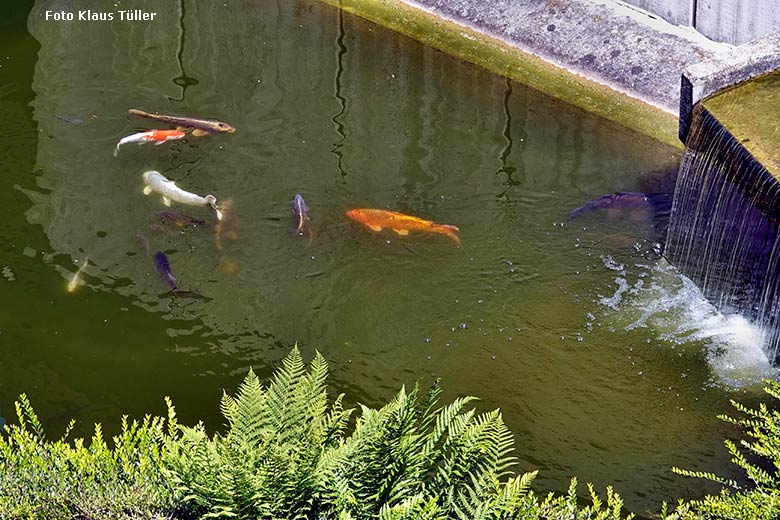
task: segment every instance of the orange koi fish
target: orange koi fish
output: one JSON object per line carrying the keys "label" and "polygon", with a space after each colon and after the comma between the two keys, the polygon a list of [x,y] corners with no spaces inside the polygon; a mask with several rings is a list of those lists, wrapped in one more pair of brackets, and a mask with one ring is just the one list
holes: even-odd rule
{"label": "orange koi fish", "polygon": [[175,140],[183,138],[187,134],[183,131],[177,130],[152,130],[143,132],[130,135],[123,138],[117,143],[114,153],[115,158],[117,156],[121,145],[129,143],[135,143],[142,144],[152,142],[158,145],[171,140]]}
{"label": "orange koi fish", "polygon": [[412,216],[396,212],[377,209],[370,209],[362,208],[360,209],[353,209],[346,212],[347,216],[352,219],[363,224],[373,231],[378,232],[385,228],[391,229],[401,236],[408,235],[410,231],[420,231],[430,233],[436,233],[445,235],[460,245],[460,239],[458,234],[459,230],[456,226],[437,223]]}

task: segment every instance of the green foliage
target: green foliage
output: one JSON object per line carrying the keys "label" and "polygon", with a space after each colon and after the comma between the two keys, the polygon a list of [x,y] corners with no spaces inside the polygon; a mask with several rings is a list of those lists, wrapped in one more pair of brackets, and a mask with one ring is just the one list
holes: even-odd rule
{"label": "green foliage", "polygon": [[228,422],[228,432],[209,438],[202,427],[182,428],[182,440],[165,455],[171,478],[182,501],[205,518],[380,518],[384,519],[427,518],[497,519],[516,517],[536,507],[528,488],[534,473],[500,482],[510,476],[512,437],[497,411],[479,415],[465,408],[474,398],[462,398],[445,407],[438,407],[439,387],[435,385],[422,399],[417,385],[408,393],[403,387],[389,404],[377,410],[362,406],[351,436],[344,433],[352,411],[341,409],[341,396],[328,408],[325,383],[328,365],[318,353],[308,373],[298,350],[294,348],[266,389],[251,371],[235,397],[223,396],[222,411]]}
{"label": "green foliage", "polygon": [[[694,471],[672,468],[678,474],[710,480],[726,486],[718,496],[708,496],[703,499],[680,504],[674,514],[667,517],[671,520],[700,518],[715,519],[743,519],[747,520],[780,519],[780,412],[768,408],[766,404],[761,403],[758,409],[752,409],[732,400],[732,405],[746,417],[739,419],[724,415],[718,417],[727,422],[740,426],[749,437],[737,443],[726,439],[725,444],[732,457],[731,461],[740,467],[751,486],[746,489],[735,481],[723,478],[708,472]],[[780,401],[780,384],[776,381],[765,381],[765,391],[777,401]]]}
{"label": "green foliage", "polygon": [[325,386],[327,367],[325,360],[318,353],[308,374],[296,347],[285,360],[267,389],[263,388],[255,374],[251,370],[235,398],[224,394],[221,407],[229,428],[227,433],[209,438],[202,427],[182,428],[182,440],[166,454],[171,479],[185,504],[206,518],[275,518],[279,517],[302,518],[319,506],[321,492],[316,469],[323,452],[338,446],[351,412],[342,409],[341,396],[328,408]]}
{"label": "green foliage", "polygon": [[[165,427],[165,419],[147,416],[141,421],[128,422],[126,417],[122,419],[122,432],[113,439],[113,448],[109,447],[103,437],[101,426],[97,424],[88,448],[80,438],[68,443],[67,438],[73,426],[72,421],[60,440],[47,441],[41,424],[26,396],[22,395],[15,404],[19,425],[7,425],[6,435],[0,435],[0,518],[50,519],[67,518],[123,518],[146,519],[157,518],[165,511],[173,510],[173,493],[162,472],[161,454],[168,432]],[[169,424],[175,424],[175,413],[169,401]]]}
{"label": "green foliage", "polygon": [[588,488],[592,504],[580,509],[576,492],[577,484],[577,478],[572,478],[567,496],[556,497],[551,493],[540,507],[540,518],[547,520],[620,520],[624,518],[628,520],[633,518],[632,514],[623,517],[623,502],[620,497],[611,487],[607,487],[607,500],[605,505],[589,482]]}
{"label": "green foliage", "polygon": [[[179,425],[169,399],[167,418],[146,416],[141,422],[122,419],[122,430],[108,445],[98,424],[88,445],[83,439],[68,439],[72,424],[58,441],[46,440],[41,423],[24,394],[16,404],[18,423],[0,434],[0,520],[186,519],[195,518],[343,520],[630,520],[620,497],[608,486],[604,500],[588,485],[589,499],[578,498],[576,478],[564,497],[551,494],[541,501],[529,488],[537,472],[518,475],[514,472],[513,439],[498,410],[478,415],[470,406],[476,398],[463,396],[446,405],[439,405],[440,389],[436,384],[427,392],[402,388],[388,404],[376,410],[362,405],[349,429],[354,410],[343,410],[341,395],[329,404],[326,391],[327,363],[318,353],[307,370],[296,347],[265,387],[251,370],[235,396],[224,395],[220,407],[227,422],[225,432],[209,436],[201,423],[191,428]],[[680,501],[672,513],[660,512],[665,520],[723,519],[780,520],[780,413],[762,404],[756,411],[733,402],[745,419],[721,418],[747,430],[747,441],[725,441],[735,463],[742,468],[751,486],[740,487],[737,482],[709,473],[674,469],[680,474],[712,480],[727,487],[718,495],[691,502]],[[768,382],[767,392],[780,401],[780,383]]]}

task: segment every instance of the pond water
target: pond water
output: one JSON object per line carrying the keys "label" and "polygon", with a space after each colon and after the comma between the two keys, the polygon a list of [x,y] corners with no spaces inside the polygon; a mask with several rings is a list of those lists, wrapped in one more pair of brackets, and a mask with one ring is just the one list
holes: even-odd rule
{"label": "pond water", "polygon": [[[58,2],[39,1],[28,16],[16,10],[0,22],[0,112],[4,118],[0,184],[0,416],[11,416],[16,395],[27,392],[53,436],[74,416],[82,435],[98,420],[114,432],[121,414],[163,413],[163,395],[171,396],[184,423],[203,419],[211,429],[222,425],[217,406],[223,388],[233,392],[250,365],[265,378],[296,341],[307,357],[318,348],[330,362],[332,390],[346,393],[348,402],[381,405],[403,384],[442,378],[446,397],[478,395],[483,410],[499,407],[516,437],[521,471],[540,470],[536,491],[563,491],[573,475],[602,487],[612,483],[632,510],[657,510],[662,500],[701,495],[713,487],[671,474],[672,465],[732,475],[722,439],[736,432],[716,419],[734,397],[750,402],[758,397],[755,382],[770,371],[747,322],[717,313],[691,284],[658,256],[659,224],[643,207],[592,211],[568,222],[568,213],[594,197],[613,192],[671,192],[680,153],[650,139],[311,0],[210,3],[132,1],[132,8],[158,12],[154,22],[55,22],[42,19]],[[183,229],[159,225],[160,197],[143,195],[141,173],[154,168],[194,193],[211,193],[230,205],[230,233],[218,233],[213,214],[204,208],[172,207],[207,223]],[[218,118],[236,126],[237,132],[146,146],[126,145],[114,159],[113,148],[120,137],[158,125],[126,115],[129,108]],[[439,235],[375,233],[347,219],[345,211],[358,207],[386,208],[460,227],[461,246]],[[154,251],[165,251],[181,287],[201,294],[201,299],[172,298],[136,237],[140,234]],[[310,208],[311,239],[294,235],[291,199],[301,193]],[[81,285],[69,293],[66,285],[81,266]]]}

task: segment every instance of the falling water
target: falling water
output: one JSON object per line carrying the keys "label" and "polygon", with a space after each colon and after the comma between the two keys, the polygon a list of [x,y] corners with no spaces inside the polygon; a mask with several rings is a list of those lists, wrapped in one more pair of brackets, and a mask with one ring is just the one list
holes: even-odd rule
{"label": "falling water", "polygon": [[746,146],[750,138],[743,136],[735,137],[710,110],[706,102],[696,105],[675,191],[667,239],[666,257],[696,283],[706,297],[721,311],[739,313],[755,323],[762,331],[763,347],[768,359],[776,361],[780,334],[780,307],[775,301],[780,285],[780,242],[778,232],[780,220],[780,183]]}

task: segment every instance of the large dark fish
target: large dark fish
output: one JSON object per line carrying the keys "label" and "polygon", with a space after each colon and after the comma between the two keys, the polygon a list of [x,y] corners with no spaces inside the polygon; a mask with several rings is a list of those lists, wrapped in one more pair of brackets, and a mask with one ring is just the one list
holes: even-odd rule
{"label": "large dark fish", "polygon": [[610,217],[624,219],[637,222],[651,222],[656,232],[661,237],[665,236],[666,229],[671,209],[672,197],[667,193],[657,193],[647,194],[639,192],[619,192],[608,194],[592,199],[569,213],[569,221],[594,211],[605,211]]}
{"label": "large dark fish", "polygon": [[619,193],[608,194],[592,199],[569,213],[569,220],[573,219],[590,212],[598,210],[615,209],[623,209],[646,208],[651,205],[650,198],[646,194],[638,192],[617,192]]}
{"label": "large dark fish", "polygon": [[177,126],[183,128],[194,128],[192,135],[199,136],[211,133],[231,133],[235,132],[235,128],[228,124],[217,120],[211,119],[182,116],[155,114],[136,109],[129,109],[129,114],[154,120]]}
{"label": "large dark fish", "polygon": [[171,269],[168,257],[162,251],[157,251],[154,255],[154,261],[155,267],[164,283],[171,289],[170,294],[177,297],[186,298],[193,298],[200,299],[204,297],[195,291],[187,291],[179,289],[176,278]]}

